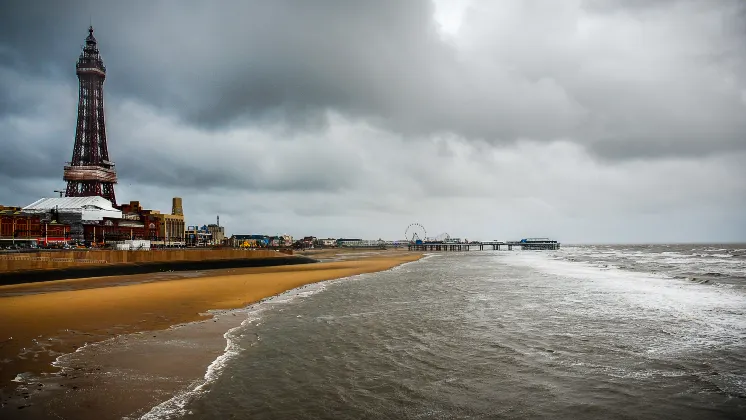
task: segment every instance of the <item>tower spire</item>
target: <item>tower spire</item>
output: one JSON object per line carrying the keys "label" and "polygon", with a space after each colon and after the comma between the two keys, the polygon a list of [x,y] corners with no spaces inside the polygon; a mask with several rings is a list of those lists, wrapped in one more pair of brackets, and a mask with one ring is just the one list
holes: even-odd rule
{"label": "tower spire", "polygon": [[116,205],[116,201],[113,186],[117,181],[114,165],[109,159],[105,128],[103,86],[106,74],[106,69],[101,58],[93,32],[93,28],[90,24],[87,36],[76,66],[76,71],[79,81],[79,97],[77,123],[72,159],[64,169],[63,180],[67,181],[66,197],[100,196],[109,200]]}

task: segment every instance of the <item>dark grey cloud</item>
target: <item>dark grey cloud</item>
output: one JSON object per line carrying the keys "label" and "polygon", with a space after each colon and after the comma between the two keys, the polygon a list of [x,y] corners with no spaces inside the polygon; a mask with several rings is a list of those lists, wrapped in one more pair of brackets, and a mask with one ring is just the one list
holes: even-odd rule
{"label": "dark grey cloud", "polygon": [[57,157],[61,155],[67,155],[71,146],[40,149],[33,149],[27,146],[25,147],[21,144],[9,143],[3,146],[0,156],[0,173],[7,175],[25,178],[36,178],[47,179],[61,176],[62,172],[61,162]]}
{"label": "dark grey cloud", "polygon": [[167,188],[207,188],[218,186],[225,188],[243,188],[255,191],[294,192],[301,191],[341,191],[355,187],[356,172],[343,163],[326,165],[323,160],[304,166],[302,162],[284,162],[278,167],[267,167],[257,162],[250,156],[226,159],[221,162],[210,161],[210,165],[205,165],[206,161],[183,159],[182,155],[170,157],[166,155],[153,156],[153,160],[141,160],[136,154],[122,153],[117,165],[118,170],[126,175],[125,180],[131,184],[146,183]]}
{"label": "dark grey cloud", "polygon": [[[579,8],[574,2],[474,2],[462,25],[468,47],[444,40],[432,18],[435,7],[428,1],[284,1],[226,1],[219,7],[202,2],[53,2],[8,2],[0,24],[3,64],[21,72],[71,79],[70,73],[89,18],[93,17],[109,73],[108,90],[119,97],[129,96],[179,116],[184,123],[217,130],[229,123],[286,121],[290,127],[323,129],[327,109],[371,121],[388,129],[413,137],[447,132],[497,143],[523,138],[550,140],[567,136],[583,143],[605,158],[702,154],[743,148],[746,129],[741,91],[746,85],[744,3],[735,0],[699,1],[583,2]],[[588,36],[580,33],[582,26],[598,26]],[[19,102],[0,101],[6,110]],[[647,149],[634,146],[642,141],[652,145]]]}
{"label": "dark grey cloud", "polygon": [[409,2],[281,1],[274,2],[242,1],[216,7],[202,2],[121,3],[77,2],[40,7],[32,2],[14,2],[2,22],[12,63],[28,71],[47,71],[41,63],[62,69],[74,62],[89,14],[96,16],[97,33],[114,91],[131,94],[156,105],[175,110],[187,121],[207,125],[221,124],[242,115],[281,116],[302,121],[328,107],[374,112],[388,103],[387,92],[376,89],[385,84],[421,83],[421,68],[407,68],[409,64],[420,62],[422,66],[436,64],[441,46],[431,20],[432,6],[428,1]]}

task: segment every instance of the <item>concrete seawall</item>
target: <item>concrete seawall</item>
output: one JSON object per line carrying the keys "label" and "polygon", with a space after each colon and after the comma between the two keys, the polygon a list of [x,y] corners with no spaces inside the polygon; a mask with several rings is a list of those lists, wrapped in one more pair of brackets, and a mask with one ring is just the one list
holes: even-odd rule
{"label": "concrete seawall", "polygon": [[133,262],[106,264],[80,264],[63,268],[54,268],[21,270],[0,272],[0,285],[5,285],[80,278],[154,273],[165,271],[180,271],[203,270],[231,268],[276,266],[315,263],[317,260],[301,256],[289,256],[272,252],[273,256],[255,256],[247,259],[245,254],[254,254],[252,253],[244,253],[244,258],[235,258],[192,260],[185,259],[180,260]]}
{"label": "concrete seawall", "polygon": [[270,250],[256,250],[252,251],[233,249],[178,249],[172,250],[135,251],[111,250],[50,251],[44,251],[29,253],[16,253],[0,254],[0,273],[15,271],[57,269],[87,266],[85,267],[127,263],[144,263],[190,261],[268,258],[287,256],[285,254]]}

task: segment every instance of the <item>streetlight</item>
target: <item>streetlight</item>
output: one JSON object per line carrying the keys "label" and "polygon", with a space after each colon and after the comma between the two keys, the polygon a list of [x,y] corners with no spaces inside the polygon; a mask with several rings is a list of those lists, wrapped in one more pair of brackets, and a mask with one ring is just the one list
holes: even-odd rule
{"label": "streetlight", "polygon": [[64,191],[58,190],[54,190],[54,192],[59,193],[59,196],[60,198],[64,196],[63,195]]}

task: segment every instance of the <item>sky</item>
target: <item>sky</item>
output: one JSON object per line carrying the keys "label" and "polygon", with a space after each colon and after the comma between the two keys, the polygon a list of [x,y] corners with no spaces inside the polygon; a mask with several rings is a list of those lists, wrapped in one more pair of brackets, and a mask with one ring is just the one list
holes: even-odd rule
{"label": "sky", "polygon": [[746,2],[739,0],[463,0],[353,0],[93,1],[0,0],[0,204],[23,206],[63,188],[62,166],[71,159],[77,112],[76,59],[92,22],[107,72],[104,88],[108,146],[120,180],[115,189],[119,203],[137,200],[145,207],[170,212],[171,196],[183,197],[187,225],[214,223],[218,214],[229,235],[251,233],[402,239],[409,223],[421,223],[430,237],[444,234],[472,240],[514,240],[526,237],[549,237],[568,243],[746,242]]}

